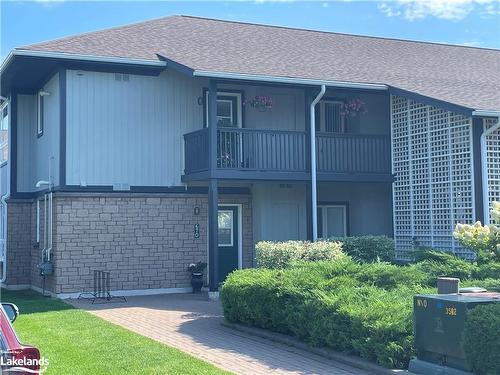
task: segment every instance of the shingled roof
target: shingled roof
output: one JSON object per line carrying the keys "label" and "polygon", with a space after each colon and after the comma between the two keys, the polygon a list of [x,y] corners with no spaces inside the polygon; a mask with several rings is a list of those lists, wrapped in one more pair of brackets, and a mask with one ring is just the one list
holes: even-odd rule
{"label": "shingled roof", "polygon": [[360,83],[375,83],[387,85],[476,110],[500,110],[500,50],[488,49],[352,35],[217,20],[184,16],[171,16],[154,20],[69,37],[19,48],[23,50],[45,51],[102,56],[158,60],[164,57],[194,70],[227,73],[234,73]]}

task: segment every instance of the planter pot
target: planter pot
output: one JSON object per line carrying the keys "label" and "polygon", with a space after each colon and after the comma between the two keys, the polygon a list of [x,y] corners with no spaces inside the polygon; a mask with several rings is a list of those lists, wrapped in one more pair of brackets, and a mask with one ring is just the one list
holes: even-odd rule
{"label": "planter pot", "polygon": [[203,285],[203,273],[192,273],[191,284],[193,289],[193,293],[200,292]]}

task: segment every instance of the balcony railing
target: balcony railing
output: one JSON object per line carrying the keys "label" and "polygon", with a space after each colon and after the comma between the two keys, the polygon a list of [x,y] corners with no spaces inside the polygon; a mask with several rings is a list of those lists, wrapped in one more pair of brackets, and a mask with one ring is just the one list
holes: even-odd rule
{"label": "balcony railing", "polygon": [[[217,170],[236,171],[287,172],[305,173],[309,171],[308,148],[308,138],[305,132],[298,131],[268,130],[240,128],[218,128],[217,133]],[[316,133],[317,167],[318,173],[327,174],[390,174],[390,140],[388,136],[378,135]],[[208,170],[208,129],[203,129],[185,135],[185,175]]]}

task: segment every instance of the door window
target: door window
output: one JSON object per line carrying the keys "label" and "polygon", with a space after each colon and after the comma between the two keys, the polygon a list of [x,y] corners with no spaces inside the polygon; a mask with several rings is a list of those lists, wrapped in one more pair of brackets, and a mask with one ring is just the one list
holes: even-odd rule
{"label": "door window", "polygon": [[[217,123],[219,127],[242,127],[242,94],[235,92],[219,92],[217,96]],[[205,101],[204,105],[205,109],[205,122],[204,126],[207,127],[208,119],[208,91],[205,91]]]}
{"label": "door window", "polygon": [[233,221],[234,219],[232,210],[218,210],[218,242],[220,247],[233,247]]}

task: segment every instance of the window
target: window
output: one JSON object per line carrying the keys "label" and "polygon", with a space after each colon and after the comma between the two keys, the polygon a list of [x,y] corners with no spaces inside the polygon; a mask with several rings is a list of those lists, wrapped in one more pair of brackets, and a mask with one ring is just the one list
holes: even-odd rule
{"label": "window", "polygon": [[342,102],[338,101],[325,100],[320,102],[318,106],[319,110],[316,126],[316,131],[320,132],[333,133],[345,133],[345,123],[344,118],[341,113],[341,108]]}
{"label": "window", "polygon": [[233,247],[233,210],[218,210],[218,240],[219,246],[224,247]]}
{"label": "window", "polygon": [[[217,123],[219,127],[242,127],[242,94],[238,92],[219,91],[217,95]],[[204,90],[204,126],[207,127],[208,121],[208,90]]]}
{"label": "window", "polygon": [[40,137],[43,135],[44,129],[44,97],[40,91],[37,96],[37,136]]}
{"label": "window", "polygon": [[347,212],[346,205],[345,204],[341,205],[318,205],[318,237],[321,238],[338,237],[342,237],[347,235]]}
{"label": "window", "polygon": [[9,110],[7,102],[4,102],[0,107],[0,164],[5,163],[8,159],[9,150],[8,145],[8,140],[9,118]]}

